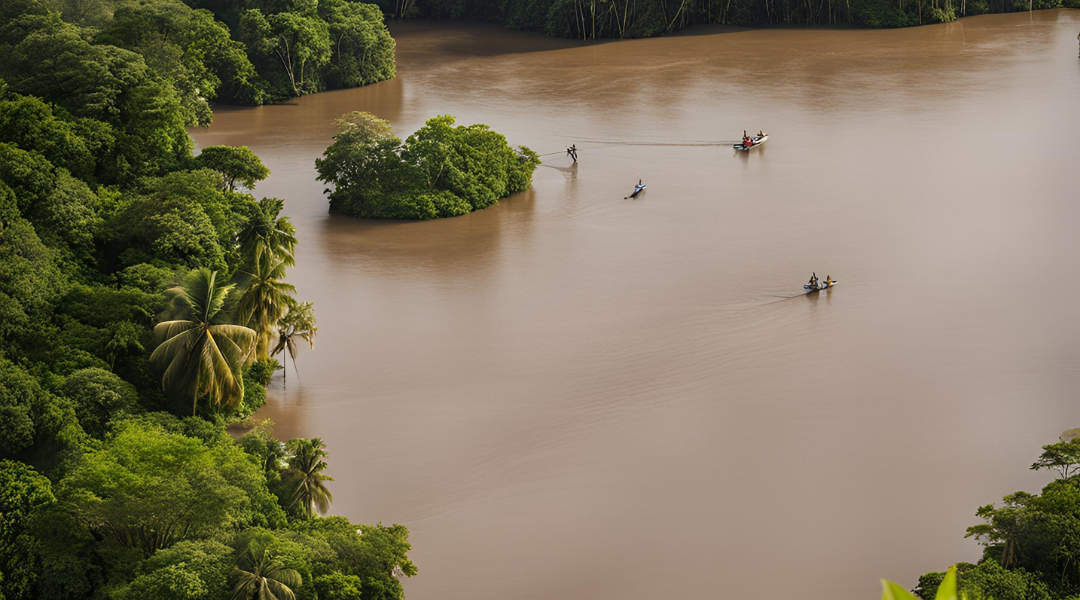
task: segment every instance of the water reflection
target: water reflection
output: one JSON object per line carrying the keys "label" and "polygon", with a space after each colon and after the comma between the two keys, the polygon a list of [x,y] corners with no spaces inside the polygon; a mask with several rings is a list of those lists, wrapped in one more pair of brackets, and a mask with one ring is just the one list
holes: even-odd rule
{"label": "water reflection", "polygon": [[324,253],[344,266],[354,266],[362,275],[393,278],[397,277],[441,281],[483,278],[492,275],[505,259],[504,254],[530,242],[535,210],[535,191],[529,190],[506,199],[480,212],[448,220],[415,222],[360,220],[341,215],[333,215],[321,220],[316,234],[310,236],[311,242],[320,244]]}

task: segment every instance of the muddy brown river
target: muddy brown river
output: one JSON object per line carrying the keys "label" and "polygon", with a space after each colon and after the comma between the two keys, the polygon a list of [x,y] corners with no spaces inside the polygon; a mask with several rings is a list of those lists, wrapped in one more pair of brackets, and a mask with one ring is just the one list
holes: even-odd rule
{"label": "muddy brown river", "polygon": [[[396,27],[400,77],[372,87],[307,96],[290,105],[218,110],[212,128],[193,132],[198,144],[249,145],[274,173],[255,193],[283,197],[301,241],[290,279],[316,307],[320,327],[315,351],[303,353],[285,391],[279,378],[260,417],[273,419],[280,437],[321,436],[329,446],[335,512],[357,521],[407,524],[420,574],[405,583],[410,600],[867,599],[877,597],[879,576],[913,586],[919,573],[979,557],[980,546],[963,536],[978,507],[1019,489],[1037,491],[1050,475],[1028,471],[1041,446],[1080,422],[1080,11],[973,17],[945,25],[890,31],[702,28],[659,39],[587,45],[475,24],[414,23]],[[482,122],[546,156],[531,190],[475,214],[429,223],[366,222],[330,215],[312,163],[330,141],[335,117],[361,109],[390,120],[402,138],[437,113],[456,115],[460,123]],[[746,130],[772,134],[765,147],[737,155],[730,146]],[[829,293],[800,295],[812,271],[842,282]],[[649,188],[635,200],[623,199],[641,178]],[[564,147],[578,146],[580,163],[572,169]]]}

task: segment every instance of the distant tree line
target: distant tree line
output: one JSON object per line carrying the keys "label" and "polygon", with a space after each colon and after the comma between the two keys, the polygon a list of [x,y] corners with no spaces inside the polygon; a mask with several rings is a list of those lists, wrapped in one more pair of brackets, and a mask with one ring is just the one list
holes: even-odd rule
{"label": "distant tree line", "polygon": [[[181,104],[183,125],[207,125],[212,117],[210,102],[256,105],[325,90],[362,86],[392,78],[396,74],[394,42],[384,24],[382,12],[375,5],[347,0],[324,0],[320,2],[263,0],[191,0],[190,6],[181,0],[6,0],[0,4],[0,42],[10,52],[9,81],[32,75],[39,56],[50,57],[63,81],[39,83],[53,86],[54,93],[78,92],[85,80],[119,77],[118,69],[133,68],[138,56],[138,67],[161,84],[172,87]],[[109,110],[108,99],[83,99],[80,111],[95,108]]]}
{"label": "distant tree line", "polygon": [[587,40],[605,38],[642,38],[668,33],[696,24],[765,25],[836,25],[847,24],[870,27],[903,27],[952,21],[960,17],[971,15],[1068,7],[1080,8],[1080,0],[375,0],[388,16],[399,18],[459,18],[504,24],[512,28],[540,32],[553,36]]}

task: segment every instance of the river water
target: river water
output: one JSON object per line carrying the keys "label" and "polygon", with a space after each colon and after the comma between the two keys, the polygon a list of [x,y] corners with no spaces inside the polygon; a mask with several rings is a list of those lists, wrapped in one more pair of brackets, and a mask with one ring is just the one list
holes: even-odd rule
{"label": "river water", "polygon": [[[736,598],[850,600],[877,597],[879,576],[914,585],[917,574],[979,557],[979,545],[962,537],[977,507],[1018,489],[1037,490],[1050,476],[1027,470],[1042,445],[1080,422],[1080,66],[1076,51],[1080,11],[973,17],[951,24],[892,31],[702,28],[660,39],[585,45],[476,24],[417,23],[397,26],[399,78],[367,88],[314,95],[288,105],[218,110],[212,128],[192,132],[199,144],[249,145],[274,173],[256,193],[283,197],[301,241],[291,278],[303,300],[315,301],[320,328],[315,351],[303,353],[285,391],[278,380],[259,416],[275,420],[279,437],[321,436],[329,446],[335,512],[361,522],[403,523],[410,527],[419,576],[405,582],[411,600]],[[459,219],[415,223],[367,222],[329,215],[312,162],[330,142],[335,117],[361,109],[390,120],[402,138],[437,113],[456,115],[460,123],[482,122],[547,156],[530,191]],[[736,155],[730,147],[745,129],[773,135],[763,148]],[[812,270],[842,282],[829,293],[798,295]],[[649,187],[637,200],[624,200],[640,177]],[[577,146],[581,162],[572,169],[563,148]]]}

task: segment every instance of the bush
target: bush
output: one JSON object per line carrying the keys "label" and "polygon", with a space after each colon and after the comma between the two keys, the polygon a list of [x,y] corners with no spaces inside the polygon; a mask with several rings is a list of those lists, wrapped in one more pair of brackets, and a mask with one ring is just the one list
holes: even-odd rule
{"label": "bush", "polygon": [[962,563],[958,566],[958,590],[974,600],[980,599],[989,600],[1054,600],[1055,596],[1044,582],[1040,581],[1038,576],[1021,568],[1009,569],[1004,568],[996,560],[983,560],[977,565]]}
{"label": "bush", "polygon": [[264,386],[268,385],[274,373],[284,368],[279,361],[272,357],[262,357],[257,360],[248,366],[244,374],[245,382],[252,381]]}
{"label": "bush", "polygon": [[228,579],[233,567],[233,549],[219,542],[210,540],[178,542],[168,549],[158,550],[142,565],[140,574],[129,584],[114,592],[116,600],[142,600],[152,598],[156,600],[225,600],[229,598]]}
{"label": "bush", "polygon": [[101,437],[105,432],[107,423],[114,418],[120,418],[137,410],[138,406],[138,398],[134,387],[109,371],[99,368],[86,368],[73,373],[66,379],[62,391],[65,397],[71,400],[77,418],[83,429],[92,436]]}
{"label": "bush", "polygon": [[320,180],[335,187],[329,191],[331,210],[358,217],[420,220],[456,216],[487,207],[501,199],[530,188],[533,172],[540,162],[536,153],[525,147],[512,148],[503,136],[483,125],[456,126],[453,116],[441,116],[430,119],[404,142],[395,136],[388,122],[368,113],[352,112],[338,121],[339,129],[332,144],[316,162]]}
{"label": "bush", "polygon": [[357,575],[346,575],[339,572],[333,572],[326,575],[319,575],[314,578],[313,583],[320,600],[361,600],[362,581]]}

